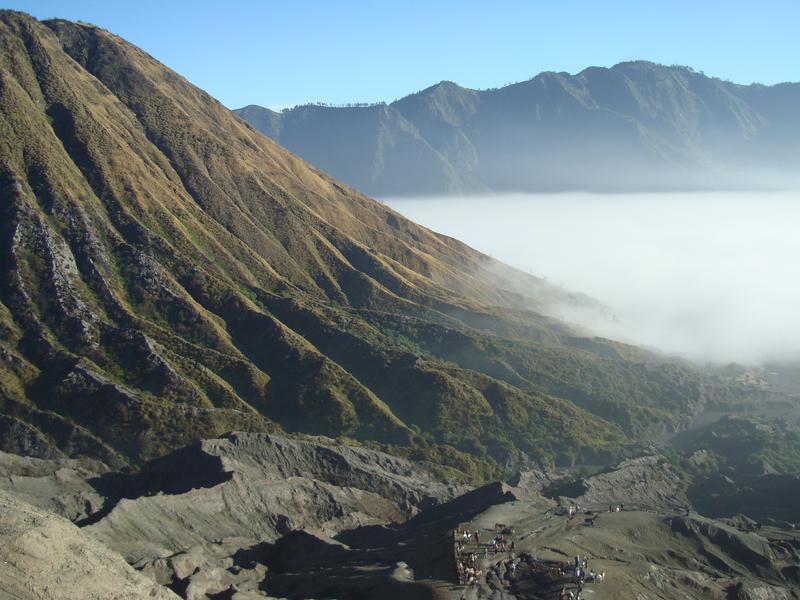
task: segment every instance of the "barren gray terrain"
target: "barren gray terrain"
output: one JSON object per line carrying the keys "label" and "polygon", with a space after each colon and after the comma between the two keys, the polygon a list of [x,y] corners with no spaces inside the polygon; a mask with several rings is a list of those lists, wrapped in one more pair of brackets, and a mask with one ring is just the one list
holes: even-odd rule
{"label": "barren gray terrain", "polygon": [[[800,531],[788,522],[761,523],[742,515],[711,520],[692,509],[685,480],[670,462],[658,454],[643,455],[583,479],[566,472],[526,471],[507,484],[492,484],[474,489],[450,484],[424,467],[389,455],[320,438],[304,440],[275,435],[234,433],[189,446],[156,460],[134,475],[112,471],[97,461],[29,458],[0,453],[2,590],[10,598],[188,598],[398,598],[557,598],[562,589],[591,598],[800,598]],[[604,573],[602,582],[588,575],[581,583],[565,565],[577,555],[588,558],[591,572]],[[480,576],[465,586],[456,566],[474,554]],[[457,547],[458,530],[480,531],[481,539]],[[495,549],[491,541],[504,529],[507,547]]]}

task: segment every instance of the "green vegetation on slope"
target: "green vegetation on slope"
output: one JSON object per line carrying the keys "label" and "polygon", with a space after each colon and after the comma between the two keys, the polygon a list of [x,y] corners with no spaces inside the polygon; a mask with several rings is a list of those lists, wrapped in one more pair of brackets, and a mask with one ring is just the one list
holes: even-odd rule
{"label": "green vegetation on slope", "polygon": [[676,448],[665,453],[686,482],[689,497],[701,513],[717,517],[744,513],[754,518],[774,518],[794,522],[800,521],[800,506],[796,501],[800,488],[800,424],[795,417],[726,416],[711,425],[679,434],[675,440]]}

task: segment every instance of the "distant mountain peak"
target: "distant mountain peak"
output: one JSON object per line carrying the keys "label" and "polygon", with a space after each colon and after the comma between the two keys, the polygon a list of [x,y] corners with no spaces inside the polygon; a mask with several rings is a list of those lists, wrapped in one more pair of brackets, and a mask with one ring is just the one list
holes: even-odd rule
{"label": "distant mountain peak", "polygon": [[670,68],[670,67],[661,63],[656,62],[643,59],[636,59],[632,60],[628,60],[619,62],[614,64],[611,68],[643,67],[650,68]]}
{"label": "distant mountain peak", "polygon": [[443,80],[427,89],[435,89],[456,90],[467,89],[462,86],[450,80]]}
{"label": "distant mountain peak", "polygon": [[674,64],[668,65],[646,60],[630,60],[620,62],[613,65],[609,70],[622,71],[630,73],[639,71],[660,72],[680,72],[688,74],[695,74],[703,76],[702,71],[697,71],[690,66]]}
{"label": "distant mountain peak", "polygon": [[470,92],[475,91],[468,88],[466,88],[450,80],[443,80],[419,91],[408,95],[395,102],[399,102],[407,98],[425,96],[442,95],[465,92]]}
{"label": "distant mountain peak", "polygon": [[236,112],[247,111],[256,111],[269,113],[276,114],[280,114],[280,111],[276,111],[270,108],[254,104],[250,104],[235,110]]}

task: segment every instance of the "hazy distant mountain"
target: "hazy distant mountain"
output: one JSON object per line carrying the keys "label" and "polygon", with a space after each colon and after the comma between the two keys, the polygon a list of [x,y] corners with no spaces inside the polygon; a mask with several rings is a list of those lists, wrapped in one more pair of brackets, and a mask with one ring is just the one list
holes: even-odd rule
{"label": "hazy distant mountain", "polygon": [[253,105],[235,111],[252,125],[317,166],[365,192],[378,195],[496,191],[507,190],[628,189],[776,187],[791,184],[800,161],[800,84],[740,85],[705,76],[686,67],[670,67],[641,61],[621,63],[611,68],[589,68],[577,74],[545,72],[528,81],[482,92],[443,82],[389,104],[359,107],[300,106],[279,113]]}
{"label": "hazy distant mountain", "polygon": [[421,191],[435,193],[443,191],[456,192],[465,189],[474,189],[481,184],[464,170],[455,168],[444,155],[430,144],[412,123],[393,107],[381,104],[363,107],[333,108],[309,105],[280,113],[254,106],[241,109],[238,113],[255,127],[312,163],[359,189],[373,191],[389,189],[396,193],[413,194]]}

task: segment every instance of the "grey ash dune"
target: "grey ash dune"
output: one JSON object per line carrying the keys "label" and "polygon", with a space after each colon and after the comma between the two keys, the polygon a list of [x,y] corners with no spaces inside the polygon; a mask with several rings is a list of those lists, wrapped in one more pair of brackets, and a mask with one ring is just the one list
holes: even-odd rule
{"label": "grey ash dune", "polygon": [[722,189],[796,185],[800,138],[800,83],[740,85],[707,76],[687,68],[637,61],[618,64],[611,68],[590,67],[577,74],[546,72],[523,82],[492,90],[471,90],[446,81],[388,104],[358,107],[299,106],[279,113],[252,104],[236,111],[244,120],[313,164],[361,190],[380,196],[471,193],[494,191]]}

